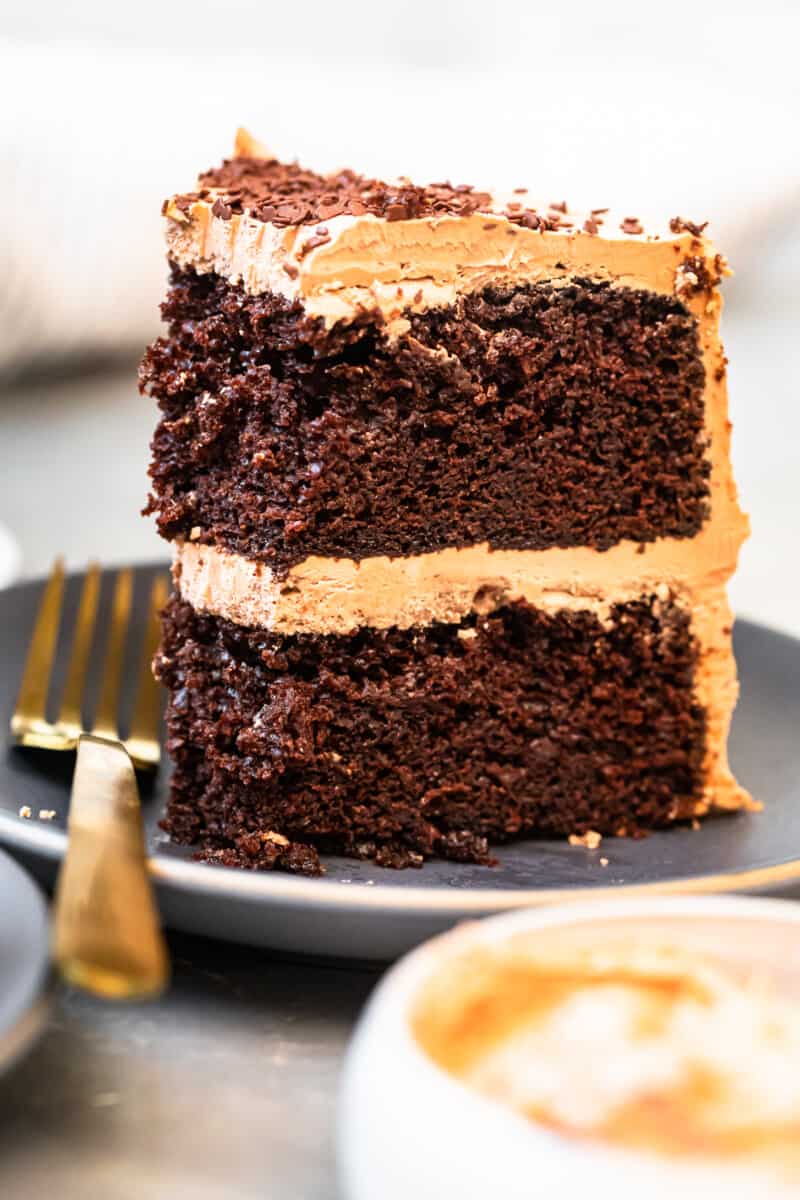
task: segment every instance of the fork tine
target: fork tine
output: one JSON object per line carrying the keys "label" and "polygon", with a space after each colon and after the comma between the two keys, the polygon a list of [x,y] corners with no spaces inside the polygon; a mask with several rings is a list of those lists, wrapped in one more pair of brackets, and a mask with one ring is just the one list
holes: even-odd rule
{"label": "fork tine", "polygon": [[47,727],[46,710],[50,679],[57,643],[64,587],[64,560],[60,556],[55,562],[42,596],[33,631],[19,691],[11,722],[12,734],[19,739],[23,739],[26,732],[33,727]]}
{"label": "fork tine", "polygon": [[160,741],[161,691],[152,673],[151,664],[157,648],[160,636],[160,613],[168,600],[168,583],[166,575],[160,574],[154,578],[151,591],[148,619],[141,661],[137,696],[126,746],[133,761],[139,766],[156,766],[160,758]]}
{"label": "fork tine", "polygon": [[118,572],[113,596],[111,618],[103,672],[103,680],[92,733],[96,737],[118,740],[118,704],[122,678],[123,662],[130,615],[133,577],[131,568],[126,568]]}
{"label": "fork tine", "polygon": [[84,686],[91,648],[100,588],[100,569],[98,563],[93,561],[88,566],[79,604],[68,671],[57,722],[58,727],[68,737],[78,739],[82,730],[82,705]]}

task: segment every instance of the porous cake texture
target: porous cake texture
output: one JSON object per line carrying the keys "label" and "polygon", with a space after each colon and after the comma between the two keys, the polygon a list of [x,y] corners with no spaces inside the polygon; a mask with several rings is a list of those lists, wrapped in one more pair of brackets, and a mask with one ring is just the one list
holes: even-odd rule
{"label": "porous cake texture", "polygon": [[727,268],[699,226],[679,218],[647,228],[635,217],[536,202],[524,188],[504,197],[448,184],[383,183],[346,171],[326,177],[280,161],[242,133],[233,158],[165,205],[171,280],[163,312],[168,331],[145,354],[141,382],[162,410],[153,445],[151,512],[174,547],[174,587],[155,668],[169,690],[169,748],[176,765],[166,824],[173,836],[220,862],[317,872],[319,851],[345,852],[392,866],[418,865],[430,855],[489,863],[492,843],[535,834],[635,833],[752,802],[729,773],[725,745],[737,688],[725,587],[747,529],[731,475],[718,285]]}

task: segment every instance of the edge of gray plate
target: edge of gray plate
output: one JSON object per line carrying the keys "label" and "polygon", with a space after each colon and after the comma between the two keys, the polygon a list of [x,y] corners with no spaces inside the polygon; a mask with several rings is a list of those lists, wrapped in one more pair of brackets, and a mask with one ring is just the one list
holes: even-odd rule
{"label": "edge of gray plate", "polygon": [[8,854],[0,849],[0,1070],[5,1070],[22,1055],[43,1027],[48,1007],[44,994],[49,966],[49,924],[47,908],[43,894],[25,870]]}

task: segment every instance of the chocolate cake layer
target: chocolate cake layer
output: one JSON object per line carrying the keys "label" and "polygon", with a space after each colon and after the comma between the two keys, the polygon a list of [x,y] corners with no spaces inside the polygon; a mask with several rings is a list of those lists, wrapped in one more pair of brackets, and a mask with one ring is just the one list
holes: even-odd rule
{"label": "chocolate cake layer", "polygon": [[392,339],[378,316],[327,329],[286,299],[270,293],[252,296],[218,278],[175,268],[163,312],[170,334],[150,347],[142,367],[142,386],[157,396],[163,415],[153,443],[152,502],[162,536],[210,543],[284,569],[312,555],[360,559],[375,554],[406,555],[484,542],[506,549],[589,546],[603,551],[622,539],[689,538],[698,532],[708,512],[709,470],[703,438],[704,377],[695,321],[678,298],[586,279],[484,290],[459,297],[454,306],[409,315],[406,332]]}
{"label": "chocolate cake layer", "polygon": [[[176,595],[166,611],[157,672],[170,691],[168,748],[177,766],[165,825],[176,840],[197,845],[227,861],[274,865],[277,852],[295,856],[295,869],[314,869],[309,846],[368,857],[388,866],[415,864],[430,856],[486,862],[490,843],[530,834],[614,833],[658,827],[690,813],[701,794],[706,717],[693,692],[698,651],[685,610],[650,596],[614,606],[606,623],[589,611],[546,613],[522,601],[453,623],[406,630],[364,630],[348,635],[276,635],[201,615]],[[285,846],[283,839],[305,844],[305,851]]]}

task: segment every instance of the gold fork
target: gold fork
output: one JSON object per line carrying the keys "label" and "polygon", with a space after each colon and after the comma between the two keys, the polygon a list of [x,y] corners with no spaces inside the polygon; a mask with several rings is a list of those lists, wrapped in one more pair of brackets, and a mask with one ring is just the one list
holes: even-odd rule
{"label": "gold fork", "polygon": [[151,770],[159,764],[160,697],[149,666],[158,642],[158,615],[167,598],[167,578],[161,573],[153,581],[135,705],[127,739],[119,740],[118,711],[133,592],[132,569],[120,569],[115,578],[99,700],[91,730],[83,724],[86,676],[94,637],[101,581],[99,564],[93,563],[87,569],[76,618],[65,684],[56,721],[47,720],[47,701],[58,642],[65,581],[63,560],[57,560],[44,589],[11,722],[11,731],[18,744],[52,750],[77,750],[68,821],[68,846],[56,886],[52,957],[66,980],[108,998],[132,998],[158,994],[168,981],[168,960],[148,873],[140,806],[134,766]]}

